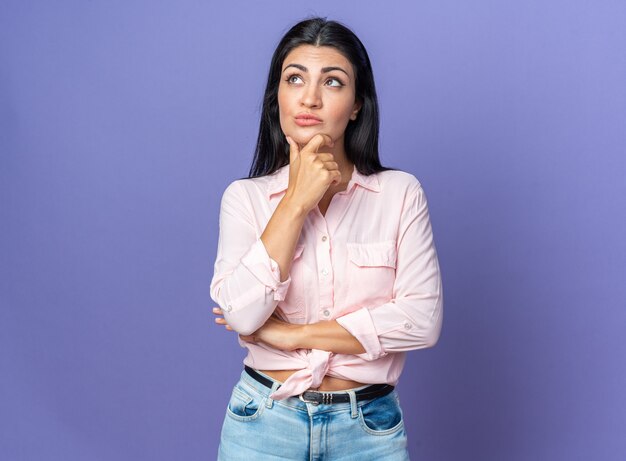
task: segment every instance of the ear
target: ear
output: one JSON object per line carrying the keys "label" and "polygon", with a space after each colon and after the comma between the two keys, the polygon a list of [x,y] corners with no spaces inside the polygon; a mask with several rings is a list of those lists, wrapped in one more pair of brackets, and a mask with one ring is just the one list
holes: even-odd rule
{"label": "ear", "polygon": [[355,102],[353,111],[350,117],[351,120],[356,120],[358,113],[360,110],[362,106],[362,104],[360,101],[356,101],[358,102]]}

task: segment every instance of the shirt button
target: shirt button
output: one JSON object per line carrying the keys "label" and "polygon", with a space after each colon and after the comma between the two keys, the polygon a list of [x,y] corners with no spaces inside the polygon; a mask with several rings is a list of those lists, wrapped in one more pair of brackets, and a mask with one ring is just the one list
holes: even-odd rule
{"label": "shirt button", "polygon": [[232,305],[230,304],[229,303],[226,307],[226,311],[230,312],[232,309]]}
{"label": "shirt button", "polygon": [[407,322],[404,323],[404,328],[408,330],[412,328],[412,327],[411,323]]}
{"label": "shirt button", "polygon": [[326,308],[323,312],[323,314],[326,318],[327,317],[330,315],[330,311],[327,309]]}
{"label": "shirt button", "polygon": [[323,271],[321,271],[324,276],[328,275],[328,271],[325,267],[324,269],[321,270]]}
{"label": "shirt button", "polygon": [[327,236],[323,236],[321,240],[324,242],[327,240]]}

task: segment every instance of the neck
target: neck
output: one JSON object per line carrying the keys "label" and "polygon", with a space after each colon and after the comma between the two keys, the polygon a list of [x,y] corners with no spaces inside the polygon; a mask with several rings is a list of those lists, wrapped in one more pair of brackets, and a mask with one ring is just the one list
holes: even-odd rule
{"label": "neck", "polygon": [[342,176],[342,180],[341,184],[346,185],[350,180],[352,172],[353,172],[354,164],[348,160],[345,151],[344,144],[344,140],[343,136],[336,141],[334,146],[327,151],[334,155],[334,160],[338,165],[339,170]]}

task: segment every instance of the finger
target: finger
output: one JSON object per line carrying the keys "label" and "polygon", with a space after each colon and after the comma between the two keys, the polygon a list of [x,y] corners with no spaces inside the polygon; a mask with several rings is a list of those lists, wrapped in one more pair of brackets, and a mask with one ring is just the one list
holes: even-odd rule
{"label": "finger", "polygon": [[213,307],[212,312],[217,315],[219,315],[223,314],[223,312],[221,308],[217,307]]}
{"label": "finger", "polygon": [[331,147],[334,145],[332,138],[328,135],[324,133],[318,133],[310,140],[303,150],[305,150],[308,152],[317,153],[318,149],[323,145],[327,145]]}
{"label": "finger", "polygon": [[339,170],[330,170],[331,173],[334,177],[331,182],[331,184],[335,185],[341,183],[341,172],[340,174]]}
{"label": "finger", "polygon": [[317,153],[316,158],[316,160],[320,160],[325,162],[330,161],[334,161],[335,159],[334,154],[330,153]]}
{"label": "finger", "polygon": [[231,331],[233,330],[232,327],[230,327],[223,318],[217,318],[219,319],[215,319],[215,323],[222,325],[224,325],[226,329]]}
{"label": "finger", "polygon": [[291,138],[288,136],[286,136],[286,139],[289,144],[290,148],[290,163],[291,163],[296,159],[300,152],[298,144]]}
{"label": "finger", "polygon": [[339,167],[337,162],[333,161],[324,161],[323,164],[325,169],[329,170],[339,170]]}

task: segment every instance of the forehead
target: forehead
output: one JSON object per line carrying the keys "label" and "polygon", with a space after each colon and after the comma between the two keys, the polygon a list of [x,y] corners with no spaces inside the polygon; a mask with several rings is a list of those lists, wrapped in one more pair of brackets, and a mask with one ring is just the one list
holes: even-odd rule
{"label": "forehead", "polygon": [[292,50],[285,58],[282,69],[286,66],[293,63],[302,64],[311,71],[319,70],[323,67],[332,66],[339,66],[345,69],[351,76],[353,72],[352,66],[349,60],[335,48],[327,46],[300,45]]}

